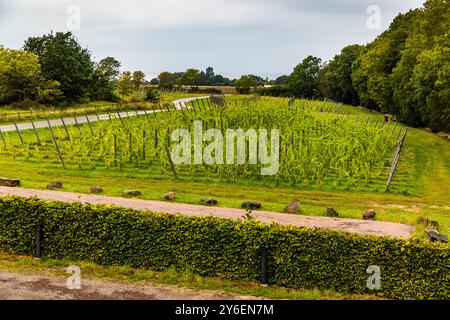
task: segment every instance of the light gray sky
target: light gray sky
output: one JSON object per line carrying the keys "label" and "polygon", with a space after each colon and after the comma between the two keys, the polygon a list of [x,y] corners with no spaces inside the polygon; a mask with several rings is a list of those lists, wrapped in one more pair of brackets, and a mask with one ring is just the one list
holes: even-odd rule
{"label": "light gray sky", "polygon": [[[271,78],[291,72],[294,66],[310,53],[328,61],[345,46],[353,43],[364,44],[369,42],[386,29],[397,14],[423,5],[423,0],[206,0],[13,0],[0,0],[0,44],[12,48],[20,48],[27,37],[40,35],[54,31],[68,31],[68,23],[75,28],[71,29],[82,45],[89,48],[95,60],[99,60],[107,56],[112,56],[121,61],[124,70],[143,70],[149,79],[163,71],[182,71],[189,67],[203,69],[211,65],[216,72],[233,78],[250,73]],[[371,4],[380,8],[380,29],[368,28],[367,22],[374,12],[366,11]],[[70,10],[73,5],[80,10],[79,21],[76,11]],[[80,29],[76,28],[77,21],[81,22]]]}

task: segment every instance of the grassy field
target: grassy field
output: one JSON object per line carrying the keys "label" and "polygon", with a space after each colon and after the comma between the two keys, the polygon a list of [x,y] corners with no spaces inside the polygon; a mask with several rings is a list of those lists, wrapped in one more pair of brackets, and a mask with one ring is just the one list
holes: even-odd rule
{"label": "grassy field", "polygon": [[[370,208],[376,209],[378,220],[404,223],[416,225],[418,218],[422,216],[439,221],[442,233],[448,233],[450,225],[450,193],[448,187],[450,179],[450,142],[425,130],[411,128],[408,133],[399,166],[392,183],[392,192],[385,193],[382,187],[389,172],[385,172],[385,177],[378,182],[378,188],[370,187],[366,190],[362,187],[351,190],[342,185],[321,185],[283,184],[271,182],[261,184],[243,179],[232,181],[222,181],[214,177],[182,175],[176,181],[170,170],[162,171],[158,169],[152,170],[139,166],[129,165],[122,168],[108,168],[104,165],[94,164],[79,167],[76,162],[70,162],[66,169],[62,168],[55,153],[52,157],[43,156],[40,160],[22,153],[15,155],[13,151],[5,152],[0,140],[0,171],[2,176],[18,178],[22,180],[22,187],[44,189],[49,181],[60,180],[64,183],[64,190],[84,193],[88,193],[91,186],[99,185],[103,187],[105,195],[121,196],[124,189],[137,189],[142,191],[142,199],[160,199],[161,195],[169,191],[176,192],[178,202],[199,204],[200,198],[210,197],[218,200],[221,207],[239,207],[243,200],[253,200],[262,202],[264,210],[279,212],[293,199],[299,199],[302,207],[301,215],[325,215],[325,206],[332,206],[338,211],[341,217],[360,218],[363,212]],[[354,107],[344,106],[343,111],[353,116],[370,117],[381,120],[382,116]],[[287,99],[270,98],[274,108],[287,105]],[[49,130],[41,129],[40,136],[49,141],[49,147],[53,147]],[[32,141],[36,139],[32,131],[27,131],[22,133],[25,141]],[[185,97],[185,93],[166,96],[167,100]],[[418,227],[414,237],[424,237],[423,227]],[[13,132],[8,136],[9,141],[18,142],[17,134]],[[126,119],[128,126],[135,126],[137,119]],[[80,129],[88,136],[90,128],[83,124]],[[243,98],[230,97],[230,105]],[[65,133],[60,127],[56,133],[61,136]],[[298,101],[299,106],[312,102]]]}

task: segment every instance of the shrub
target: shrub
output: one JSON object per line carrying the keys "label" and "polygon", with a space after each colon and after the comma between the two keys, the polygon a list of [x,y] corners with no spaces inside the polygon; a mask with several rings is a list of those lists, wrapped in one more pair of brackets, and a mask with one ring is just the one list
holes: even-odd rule
{"label": "shrub", "polygon": [[73,204],[20,198],[0,198],[0,250],[18,254],[30,255],[34,253],[36,224],[43,223],[43,236],[42,248],[44,257],[58,259],[84,260],[107,265],[125,265],[163,270],[171,266],[206,276],[217,276],[230,279],[253,280],[260,278],[260,254],[262,245],[268,245],[269,280],[271,284],[295,288],[309,288],[330,289],[342,292],[357,293],[372,293],[366,286],[368,265],[378,265],[381,269],[381,289],[379,293],[387,297],[409,299],[450,299],[450,254],[448,245],[343,233],[321,229],[309,229],[275,225],[267,226],[253,220],[239,221],[207,217],[192,217],[144,212],[109,206],[95,206],[77,203]]}

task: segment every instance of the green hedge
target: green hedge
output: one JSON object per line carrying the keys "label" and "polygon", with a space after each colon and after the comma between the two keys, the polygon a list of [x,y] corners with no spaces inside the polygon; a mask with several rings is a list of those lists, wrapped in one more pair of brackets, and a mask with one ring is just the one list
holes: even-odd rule
{"label": "green hedge", "polygon": [[171,266],[208,276],[218,276],[230,279],[250,280],[259,279],[261,266],[260,258],[262,245],[268,245],[269,283],[282,286],[296,288],[318,288],[350,293],[375,293],[366,287],[368,265],[378,265],[381,269],[381,289],[377,292],[387,297],[406,299],[450,299],[450,251],[448,245],[418,241],[396,240],[385,237],[363,236],[320,229],[297,228],[278,225],[266,226],[254,221],[237,221],[207,217],[186,217],[179,215],[158,214],[108,206],[94,206],[77,203],[72,204],[20,198],[0,198],[0,251],[29,255],[34,254],[36,225],[40,222],[43,226],[42,252],[44,257],[58,259],[83,260],[108,265],[127,265],[162,270]]}

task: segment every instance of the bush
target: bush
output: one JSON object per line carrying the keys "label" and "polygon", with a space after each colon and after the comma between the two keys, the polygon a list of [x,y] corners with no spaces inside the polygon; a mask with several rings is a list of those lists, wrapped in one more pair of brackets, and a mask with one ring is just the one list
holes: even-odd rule
{"label": "bush", "polygon": [[148,101],[153,102],[155,103],[160,101],[160,96],[158,91],[154,88],[147,88],[145,95],[146,93],[145,100]]}
{"label": "bush", "polygon": [[269,280],[271,284],[295,288],[309,288],[330,289],[342,292],[357,293],[372,293],[366,286],[368,265],[378,265],[381,269],[381,289],[379,293],[392,298],[419,299],[450,299],[450,254],[448,245],[405,240],[397,240],[385,237],[363,236],[320,229],[297,228],[277,225],[265,226],[253,220],[243,221],[228,220],[211,217],[192,217],[144,212],[109,206],[94,206],[77,203],[73,204],[20,198],[0,198],[0,250],[18,254],[33,255],[36,224],[43,223],[43,237],[42,248],[44,257],[58,259],[84,260],[107,265],[125,265],[163,270],[171,266],[206,276],[217,276],[230,279],[253,280],[260,278],[260,254],[262,245],[268,245]]}

